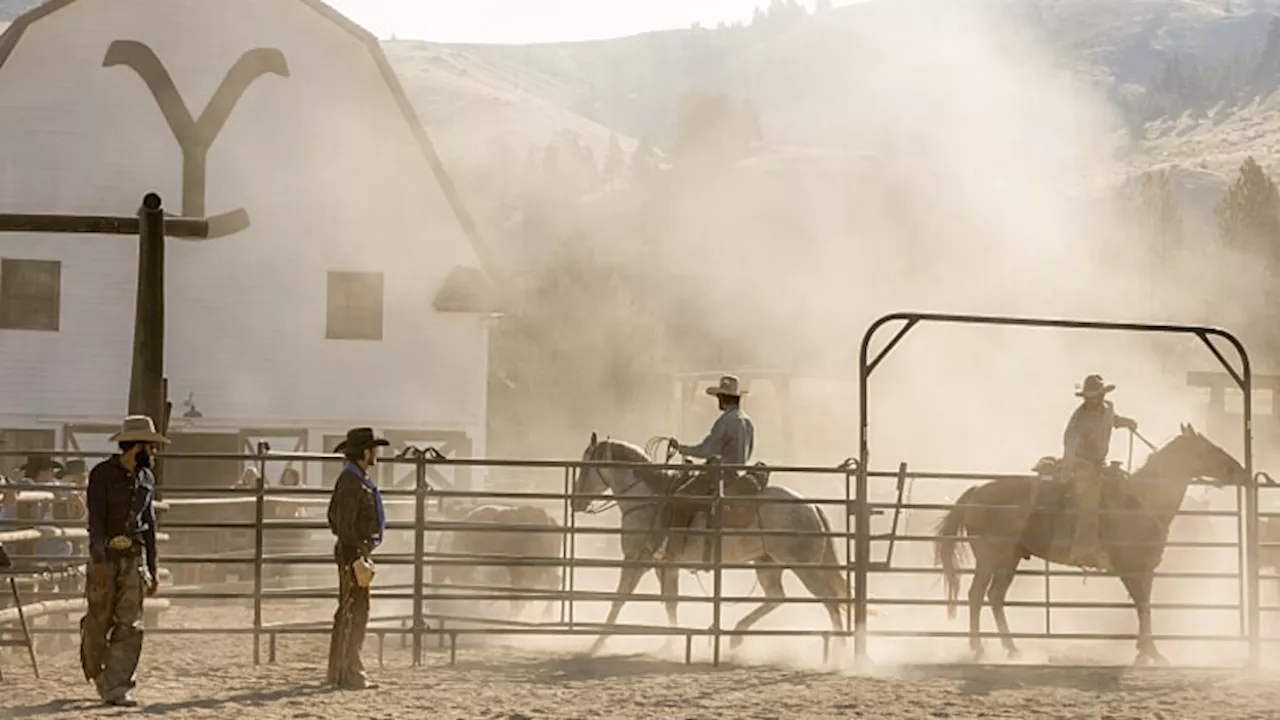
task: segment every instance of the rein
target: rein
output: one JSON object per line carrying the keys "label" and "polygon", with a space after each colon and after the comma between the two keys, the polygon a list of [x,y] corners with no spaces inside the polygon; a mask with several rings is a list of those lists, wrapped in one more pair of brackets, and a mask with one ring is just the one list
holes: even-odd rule
{"label": "rein", "polygon": [[[645,483],[645,480],[635,471],[636,479],[625,488],[620,491],[613,491],[613,498],[602,501],[593,501],[582,513],[590,515],[597,515],[619,506],[618,497],[627,494],[637,486]],[[658,498],[647,502],[640,502],[634,507],[623,511],[624,517],[631,512],[656,503],[665,502],[665,498]],[[596,460],[599,461],[608,462],[612,461],[612,453],[606,445],[606,457]],[[674,456],[672,444],[668,440],[667,462]],[[590,470],[600,473],[600,467],[583,468],[583,471]],[[655,438],[650,440],[650,445],[656,440],[665,440],[665,438]],[[603,483],[603,476],[601,476],[602,484],[609,488],[607,483]]]}

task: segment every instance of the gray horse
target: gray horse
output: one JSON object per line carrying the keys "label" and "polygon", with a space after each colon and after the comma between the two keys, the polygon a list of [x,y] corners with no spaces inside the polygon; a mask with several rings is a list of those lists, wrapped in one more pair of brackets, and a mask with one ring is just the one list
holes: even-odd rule
{"label": "gray horse", "polygon": [[[842,633],[841,606],[850,596],[845,576],[838,569],[802,567],[807,564],[839,565],[833,539],[816,533],[829,533],[831,526],[819,506],[798,501],[802,496],[784,487],[768,486],[760,495],[784,500],[777,503],[760,502],[756,519],[747,530],[760,529],[770,533],[780,531],[798,534],[735,534],[722,538],[722,562],[727,563],[772,563],[756,567],[758,581],[767,599],[736,624],[735,632],[744,631],[779,607],[785,596],[782,580],[784,570],[791,569],[814,597],[822,599],[834,631]],[[653,538],[659,533],[664,505],[678,476],[656,468],[613,468],[585,467],[577,474],[575,493],[595,496],[609,491],[615,498],[621,514],[621,542],[625,560],[654,562],[648,566],[641,565],[622,567],[615,598],[605,624],[613,627],[628,596],[632,595],[644,574],[652,569],[658,577],[670,627],[676,627],[679,589],[679,570],[652,559]],[[651,458],[638,446],[611,438],[599,442],[594,432],[583,455],[583,462],[652,464]],[[698,563],[703,561],[703,536],[691,536],[678,555],[667,559],[674,562]],[[575,497],[572,506],[577,513],[589,509],[590,499]],[[609,636],[606,632],[594,644],[590,653],[596,654]],[[738,648],[744,636],[736,634],[731,638],[730,649]]]}

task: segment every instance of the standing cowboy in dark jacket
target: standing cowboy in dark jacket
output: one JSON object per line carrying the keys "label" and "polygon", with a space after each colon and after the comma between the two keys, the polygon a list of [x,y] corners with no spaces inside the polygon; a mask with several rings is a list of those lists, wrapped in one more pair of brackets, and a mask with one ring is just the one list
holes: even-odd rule
{"label": "standing cowboy in dark jacket", "polygon": [[364,689],[370,687],[360,656],[369,616],[372,572],[371,552],[382,542],[386,527],[385,514],[380,490],[367,473],[377,464],[377,448],[389,445],[387,440],[375,437],[371,428],[352,428],[334,451],[344,455],[344,467],[336,482],[328,508],[328,524],[336,539],[334,554],[339,573],[339,603],[334,619],[329,656],[327,682],[343,689]]}
{"label": "standing cowboy in dark jacket", "polygon": [[86,679],[93,682],[102,699],[110,705],[132,706],[137,704],[131,696],[143,641],[142,616],[144,596],[153,596],[157,590],[156,518],[154,510],[155,478],[150,466],[157,445],[170,442],[157,432],[150,417],[128,416],[109,441],[118,443],[119,453],[93,467],[87,486],[88,529],[90,558],[87,586],[87,612],[81,622],[81,662]]}

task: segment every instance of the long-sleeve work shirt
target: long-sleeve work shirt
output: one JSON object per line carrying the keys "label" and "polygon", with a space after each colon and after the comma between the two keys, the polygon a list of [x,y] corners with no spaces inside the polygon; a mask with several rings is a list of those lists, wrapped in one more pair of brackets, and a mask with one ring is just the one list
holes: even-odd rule
{"label": "long-sleeve work shirt", "polygon": [[331,532],[336,536],[335,559],[339,564],[349,564],[362,557],[366,559],[381,542],[385,528],[385,516],[382,510],[381,494],[376,486],[358,466],[348,463],[336,481],[328,508],[328,522]]}
{"label": "long-sleeve work shirt", "polygon": [[719,458],[722,463],[730,465],[745,465],[750,461],[754,448],[754,426],[748,415],[738,407],[731,407],[723,412],[714,423],[707,437],[698,445],[681,445],[678,450],[687,457],[707,459],[714,457]]}
{"label": "long-sleeve work shirt", "polygon": [[1082,403],[1072,415],[1064,432],[1063,467],[1068,467],[1077,460],[1084,460],[1099,466],[1105,465],[1109,454],[1112,430],[1129,425],[1132,421],[1115,413],[1112,403],[1104,401],[1099,405],[1091,407]]}
{"label": "long-sleeve work shirt", "polygon": [[90,474],[87,490],[89,549],[93,562],[105,562],[114,551],[108,545],[115,536],[129,536],[136,545],[140,542],[145,552],[145,559],[152,578],[156,577],[157,564],[156,541],[156,520],[153,502],[155,493],[155,477],[149,467],[131,471],[123,464],[118,454],[94,466]]}

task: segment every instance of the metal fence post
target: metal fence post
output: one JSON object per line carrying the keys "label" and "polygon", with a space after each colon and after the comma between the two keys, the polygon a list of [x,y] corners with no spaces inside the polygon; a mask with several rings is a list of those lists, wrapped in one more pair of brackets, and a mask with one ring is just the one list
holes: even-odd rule
{"label": "metal fence post", "polygon": [[265,495],[266,481],[266,455],[270,449],[269,443],[261,441],[257,444],[258,466],[258,477],[256,483],[254,563],[253,657],[255,665],[259,665],[261,658],[260,638],[262,631],[262,603],[264,552]]}
{"label": "metal fence post", "polygon": [[1243,397],[1243,434],[1244,468],[1250,480],[1245,491],[1245,522],[1247,542],[1247,556],[1249,569],[1247,591],[1249,636],[1248,647],[1248,668],[1257,671],[1261,661],[1261,630],[1259,554],[1260,547],[1259,516],[1259,489],[1253,466],[1252,403],[1253,382],[1250,361],[1245,349],[1235,338],[1230,338],[1234,343],[1241,359],[1240,385]]}
{"label": "metal fence post", "polygon": [[[567,611],[568,630],[573,631],[575,626],[575,607],[576,603],[574,599],[576,583],[576,541],[577,537],[576,522],[577,513],[571,511],[568,515],[568,559]],[[571,486],[568,495],[570,506],[576,488]],[[571,472],[570,468],[566,466],[566,470]],[[579,473],[583,469],[579,467]]]}
{"label": "metal fence post", "polygon": [[854,641],[855,659],[857,663],[863,663],[867,658],[868,577],[868,568],[870,560],[870,518],[868,500],[868,473],[865,457],[859,460],[855,496],[855,514],[854,603]]}
{"label": "metal fence post", "polygon": [[412,666],[421,666],[423,650],[422,642],[424,629],[424,600],[423,593],[425,578],[425,554],[426,508],[428,493],[425,456],[421,450],[412,447],[405,455],[415,460],[415,515],[414,566],[413,629],[413,655]]}
{"label": "metal fence post", "polygon": [[722,500],[724,496],[723,488],[725,471],[721,469],[715,469],[717,480],[714,486],[714,497],[711,515],[715,531],[712,537],[714,544],[713,595],[713,666],[720,665],[721,647],[722,597],[723,593],[722,576],[723,553],[722,540]]}
{"label": "metal fence post", "polygon": [[[845,487],[845,503],[843,517],[845,528],[846,562],[845,573],[845,585],[849,588],[853,588],[855,560],[855,537],[854,530],[849,521],[853,497],[853,475],[850,471],[851,467],[856,467],[856,460],[851,458],[844,463]],[[853,597],[846,598],[844,609],[844,620],[847,630],[854,630],[853,603]]]}
{"label": "metal fence post", "polygon": [[[573,469],[569,466],[564,467],[564,497],[562,505],[562,542],[561,553],[568,563],[572,563],[572,550],[570,546],[570,517],[572,513],[570,496],[573,488],[571,478]],[[560,574],[560,623],[566,623],[568,604],[566,594],[568,590],[571,572],[571,568],[562,566]]]}

